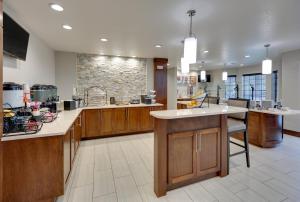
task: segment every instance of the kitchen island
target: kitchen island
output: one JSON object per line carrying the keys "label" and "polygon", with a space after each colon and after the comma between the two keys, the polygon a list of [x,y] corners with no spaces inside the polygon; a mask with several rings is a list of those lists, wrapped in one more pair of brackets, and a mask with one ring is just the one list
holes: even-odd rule
{"label": "kitchen island", "polygon": [[158,197],[166,195],[166,191],[195,182],[217,176],[224,176],[228,175],[228,165],[229,167],[228,150],[227,121],[227,114],[247,112],[249,109],[242,108],[219,105],[212,105],[208,108],[189,109],[160,111],[150,112],[155,119],[154,138],[154,191]]}
{"label": "kitchen island", "polygon": [[[248,129],[249,143],[260,147],[267,148],[272,148],[278,146],[283,140],[283,131],[284,117],[290,115],[295,115],[300,114],[300,110],[289,110],[285,111],[276,109],[263,110],[255,109],[250,109],[248,116]],[[244,137],[241,135],[237,135],[236,138],[241,139]]]}

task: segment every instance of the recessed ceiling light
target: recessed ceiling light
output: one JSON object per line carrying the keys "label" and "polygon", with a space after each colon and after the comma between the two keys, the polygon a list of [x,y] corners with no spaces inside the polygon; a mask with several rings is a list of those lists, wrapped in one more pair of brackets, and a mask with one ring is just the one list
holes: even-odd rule
{"label": "recessed ceiling light", "polygon": [[154,46],[157,48],[161,48],[163,46],[158,44]]}
{"label": "recessed ceiling light", "polygon": [[210,51],[206,50],[204,51],[202,52],[204,53],[208,53]]}
{"label": "recessed ceiling light", "polygon": [[63,7],[58,4],[52,3],[49,4],[49,5],[51,9],[55,10],[56,11],[61,12],[65,9]]}
{"label": "recessed ceiling light", "polygon": [[68,30],[72,30],[72,26],[66,24],[62,26],[64,29]]}
{"label": "recessed ceiling light", "polygon": [[250,55],[245,55],[245,58],[250,58]]}
{"label": "recessed ceiling light", "polygon": [[103,42],[107,42],[109,40],[105,38],[103,38],[99,39]]}
{"label": "recessed ceiling light", "polygon": [[132,58],[136,58],[138,56],[132,56]]}

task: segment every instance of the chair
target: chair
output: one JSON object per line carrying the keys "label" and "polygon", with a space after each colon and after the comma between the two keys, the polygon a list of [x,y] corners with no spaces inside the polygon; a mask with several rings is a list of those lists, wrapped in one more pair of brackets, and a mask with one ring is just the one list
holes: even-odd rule
{"label": "chair", "polygon": [[[227,123],[228,129],[228,134],[229,138],[228,139],[228,164],[229,162],[229,158],[233,156],[245,153],[246,155],[246,159],[247,167],[250,167],[249,149],[248,138],[247,128],[248,126],[248,114],[246,111],[245,113],[241,113],[233,114],[228,115],[228,119]],[[249,108],[249,104],[250,100],[246,99],[234,99],[230,98],[227,102],[228,106],[233,106],[238,107]],[[233,135],[238,133],[243,133],[243,135],[244,145],[231,141],[230,138]],[[234,144],[240,147],[244,148],[244,150],[236,153],[230,154],[230,143]]]}
{"label": "chair", "polygon": [[213,104],[219,104],[219,102],[220,98],[218,97],[208,96],[205,100],[204,102],[206,103]]}

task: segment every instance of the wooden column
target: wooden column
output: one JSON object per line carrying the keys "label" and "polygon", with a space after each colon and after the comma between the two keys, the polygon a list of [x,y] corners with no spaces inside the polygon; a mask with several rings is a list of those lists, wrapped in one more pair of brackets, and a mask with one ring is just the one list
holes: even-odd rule
{"label": "wooden column", "polygon": [[0,72],[0,117],[1,115],[0,122],[0,202],[4,201],[3,200],[3,157],[2,144],[1,139],[3,130],[2,127],[3,121],[2,116],[3,118],[2,103],[2,99],[3,91],[2,93],[3,71],[3,20],[2,22],[3,17],[3,13],[2,9],[3,5],[3,0],[0,0],[0,25],[1,23],[0,32],[0,67],[1,65]]}
{"label": "wooden column", "polygon": [[166,195],[167,189],[167,175],[168,177],[167,170],[167,139],[167,120],[162,120],[155,118],[155,122],[154,143],[154,190],[156,194],[158,197]]}
{"label": "wooden column", "polygon": [[154,58],[154,90],[156,90],[156,101],[159,103],[164,104],[164,108],[167,109],[167,67],[168,59],[164,58]]}

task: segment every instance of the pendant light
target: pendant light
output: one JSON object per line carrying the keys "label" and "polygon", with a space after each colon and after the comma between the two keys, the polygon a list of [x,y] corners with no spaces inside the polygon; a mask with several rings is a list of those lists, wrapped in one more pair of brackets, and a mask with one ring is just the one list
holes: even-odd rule
{"label": "pendant light", "polygon": [[[200,77],[201,81],[206,81],[206,71],[204,70],[203,69],[200,73]],[[202,68],[204,68],[204,61],[202,61]]]}
{"label": "pendant light", "polygon": [[188,16],[189,14],[190,20],[189,37],[184,39],[184,57],[189,64],[191,64],[196,63],[197,55],[197,40],[195,36],[193,35],[192,30],[192,18],[196,13],[196,11],[194,10],[191,10],[187,11]]}
{"label": "pendant light", "polygon": [[265,60],[262,61],[262,74],[271,74],[272,72],[272,60],[268,58],[269,56],[269,50],[270,44],[267,44],[263,46],[266,48],[266,56]]}
{"label": "pendant light", "polygon": [[181,58],[181,70],[182,74],[188,74],[189,72],[189,64],[186,60],[185,58]]}
{"label": "pendant light", "polygon": [[[227,81],[228,77],[228,75],[227,71],[223,71],[222,74],[222,79],[223,81]],[[224,70],[226,66],[226,63],[224,63]]]}

